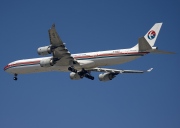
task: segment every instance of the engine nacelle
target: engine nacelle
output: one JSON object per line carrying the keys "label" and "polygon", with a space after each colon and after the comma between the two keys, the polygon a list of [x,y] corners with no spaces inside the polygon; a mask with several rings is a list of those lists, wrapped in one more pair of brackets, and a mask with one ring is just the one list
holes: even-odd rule
{"label": "engine nacelle", "polygon": [[46,59],[42,59],[40,62],[40,66],[43,67],[50,67],[54,65],[54,60],[53,62],[52,58],[44,58]]}
{"label": "engine nacelle", "polygon": [[101,81],[105,81],[103,82],[111,80],[116,76],[111,73],[102,73],[104,74],[99,74],[99,80]]}
{"label": "engine nacelle", "polygon": [[78,80],[82,78],[77,74],[77,73],[71,72],[70,75],[71,80]]}
{"label": "engine nacelle", "polygon": [[44,55],[51,54],[51,46],[46,46],[42,47],[39,47],[37,50],[38,54],[40,55]]}

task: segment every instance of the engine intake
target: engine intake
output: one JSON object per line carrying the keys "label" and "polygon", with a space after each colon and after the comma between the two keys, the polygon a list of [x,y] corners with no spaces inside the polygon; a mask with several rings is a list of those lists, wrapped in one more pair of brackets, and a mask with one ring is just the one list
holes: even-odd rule
{"label": "engine intake", "polygon": [[43,67],[50,67],[54,65],[55,63],[52,58],[44,58],[46,59],[42,59],[40,62],[40,66]]}
{"label": "engine intake", "polygon": [[42,47],[39,47],[37,50],[38,54],[40,55],[44,55],[51,54],[52,50],[51,51],[51,46],[46,46]]}
{"label": "engine intake", "polygon": [[99,80],[101,81],[105,81],[103,82],[111,80],[116,77],[115,76],[115,75],[111,73],[102,73],[104,74],[99,74]]}
{"label": "engine intake", "polygon": [[70,75],[71,80],[77,80],[81,79],[80,75],[78,75],[78,73],[71,72]]}

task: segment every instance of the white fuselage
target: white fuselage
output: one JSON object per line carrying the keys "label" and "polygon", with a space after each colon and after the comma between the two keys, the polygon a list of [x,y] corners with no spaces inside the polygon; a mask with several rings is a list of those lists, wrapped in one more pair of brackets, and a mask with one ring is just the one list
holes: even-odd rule
{"label": "white fuselage", "polygon": [[[83,68],[87,69],[104,66],[115,65],[125,63],[131,61],[140,57],[148,53],[146,52],[139,52],[135,49],[132,48],[128,49],[124,49],[112,50],[95,52],[83,53],[76,54],[72,54],[72,57],[81,65],[76,65],[75,63],[74,67],[78,70],[80,70]],[[41,57],[43,58],[24,59],[15,61],[8,64],[4,69],[7,72],[13,74],[23,74],[40,72],[55,71],[69,72],[68,71],[68,69],[69,65],[63,63],[63,60],[53,66],[49,67],[41,67],[40,64],[41,59],[50,58],[52,57]]]}

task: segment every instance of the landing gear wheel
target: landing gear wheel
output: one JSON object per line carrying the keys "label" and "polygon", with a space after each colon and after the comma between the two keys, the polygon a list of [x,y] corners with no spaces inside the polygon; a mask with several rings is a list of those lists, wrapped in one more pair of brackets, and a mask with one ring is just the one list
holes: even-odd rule
{"label": "landing gear wheel", "polygon": [[72,72],[77,73],[77,70],[72,67],[69,67],[68,70]]}
{"label": "landing gear wheel", "polygon": [[94,77],[92,75],[91,80],[94,80]]}
{"label": "landing gear wheel", "polygon": [[16,77],[12,78],[16,81],[18,78]]}
{"label": "landing gear wheel", "polygon": [[83,77],[85,77],[80,75],[81,80]]}
{"label": "landing gear wheel", "polygon": [[88,79],[94,80],[94,77],[92,76]]}
{"label": "landing gear wheel", "polygon": [[14,78],[12,78],[16,81],[18,78],[17,79],[17,74],[14,74]]}
{"label": "landing gear wheel", "polygon": [[85,77],[89,79],[94,80],[94,77],[90,75],[86,74],[85,73]]}

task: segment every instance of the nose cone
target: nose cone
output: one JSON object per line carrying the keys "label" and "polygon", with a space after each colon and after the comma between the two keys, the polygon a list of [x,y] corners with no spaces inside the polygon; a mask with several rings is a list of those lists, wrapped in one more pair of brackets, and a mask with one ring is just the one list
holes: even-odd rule
{"label": "nose cone", "polygon": [[8,64],[4,67],[4,71],[8,72],[9,74],[13,65],[14,64],[10,63]]}
{"label": "nose cone", "polygon": [[4,67],[4,71],[5,71],[12,74],[17,73],[13,71],[15,71],[14,68],[15,66],[16,68],[16,61],[12,62],[11,62]]}
{"label": "nose cone", "polygon": [[9,68],[9,64],[4,67],[4,71],[5,71]]}
{"label": "nose cone", "polygon": [[4,68],[4,72],[5,71],[9,73],[13,73],[12,70],[13,65],[11,63],[7,64]]}

